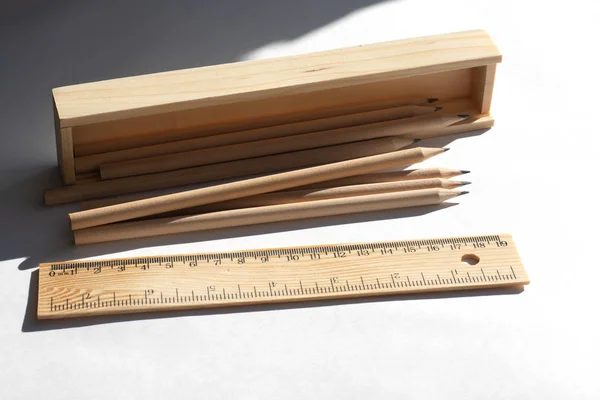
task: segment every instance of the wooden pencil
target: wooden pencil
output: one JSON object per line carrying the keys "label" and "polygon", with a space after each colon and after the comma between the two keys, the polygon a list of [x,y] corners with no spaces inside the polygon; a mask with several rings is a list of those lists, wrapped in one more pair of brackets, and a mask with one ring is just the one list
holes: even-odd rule
{"label": "wooden pencil", "polygon": [[378,183],[345,186],[315,189],[293,190],[287,190],[246,197],[217,203],[212,203],[186,209],[177,210],[155,216],[146,217],[148,218],[193,215],[221,211],[271,205],[295,203],[318,200],[359,196],[373,194],[437,188],[453,189],[470,183],[469,182],[448,180],[446,179],[434,178],[421,180]]}
{"label": "wooden pencil", "polygon": [[325,188],[337,186],[358,185],[362,184],[417,180],[425,179],[442,178],[446,179],[469,173],[467,170],[462,170],[443,168],[423,168],[421,169],[381,172],[360,175],[307,185],[298,188],[298,189],[321,188]]}
{"label": "wooden pencil", "polygon": [[419,132],[436,127],[449,126],[465,118],[458,116],[445,116],[428,116],[383,122],[358,126],[277,138],[214,148],[197,150],[167,155],[101,165],[100,170],[102,180],[161,172],[217,163],[314,148],[340,144],[388,136],[400,136]]}
{"label": "wooden pencil", "polygon": [[287,190],[257,195],[216,203],[212,203],[186,209],[172,211],[173,215],[186,215],[262,206],[293,203],[318,200],[357,196],[373,194],[437,188],[453,189],[468,184],[469,182],[435,178],[430,179],[363,184],[313,189]]}
{"label": "wooden pencil", "polygon": [[411,105],[359,113],[305,121],[300,122],[241,131],[166,143],[80,157],[75,157],[75,169],[77,173],[92,171],[99,169],[100,165],[105,164],[164,155],[218,147],[308,133],[342,128],[425,115],[432,113],[443,107],[423,106]]}
{"label": "wooden pencil", "polygon": [[[422,169],[372,173],[334,180],[321,182],[296,188],[283,190],[286,191],[293,191],[301,189],[326,189],[343,186],[405,181],[418,180],[423,180],[439,178],[450,178],[461,175],[470,171],[442,168],[425,168]],[[168,193],[150,193],[146,192],[129,195],[96,199],[84,201],[80,203],[80,209],[84,210],[96,208],[159,196]],[[182,191],[182,189],[178,188],[169,193],[174,193]],[[445,186],[442,187],[450,188]]]}
{"label": "wooden pencil", "polygon": [[401,192],[385,193],[334,199],[328,199],[297,203],[266,206],[224,211],[185,217],[172,217],[120,223],[78,230],[74,232],[75,245],[121,240],[223,228],[320,217],[409,207],[413,207],[437,204],[462,194],[467,193],[446,189],[436,188]]}
{"label": "wooden pencil", "polygon": [[395,151],[413,143],[412,139],[408,140],[401,138],[389,137],[327,147],[274,155],[192,168],[148,175],[66,186],[45,190],[44,195],[45,205],[53,205],[104,197],[169,188],[262,174],[307,167],[358,158]]}
{"label": "wooden pencil", "polygon": [[[114,135],[112,131],[103,124],[99,124],[91,133],[82,137],[74,148],[74,152],[77,157],[163,144],[171,142],[193,139],[210,136],[223,135],[235,132],[266,128],[305,121],[373,111],[390,108],[414,105],[428,105],[437,104],[438,99],[434,98],[414,97],[390,100],[385,102],[349,104],[343,108],[329,109],[314,109],[299,114],[272,116],[251,121],[242,121],[232,122],[226,125],[200,126],[191,126],[165,130],[166,125],[159,129],[155,126],[148,127],[153,131],[122,137],[123,125],[120,129],[122,133]],[[183,125],[189,124],[185,121]]]}
{"label": "wooden pencil", "polygon": [[447,149],[418,147],[413,149],[403,150],[383,154],[280,173],[204,188],[146,199],[89,210],[81,211],[69,214],[72,229],[75,230],[158,214],[175,210],[281,190],[308,184],[404,166],[419,162],[441,153]]}
{"label": "wooden pencil", "polygon": [[93,172],[89,172],[78,174],[75,177],[75,181],[77,184],[89,182],[97,182],[101,180],[100,177],[99,171],[95,171]]}

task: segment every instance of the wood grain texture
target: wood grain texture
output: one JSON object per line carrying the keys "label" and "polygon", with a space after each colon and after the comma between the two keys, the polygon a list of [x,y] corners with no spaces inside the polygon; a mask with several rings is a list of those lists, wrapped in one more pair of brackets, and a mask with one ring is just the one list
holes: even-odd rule
{"label": "wood grain texture", "polygon": [[[54,205],[92,199],[189,185],[276,172],[319,165],[391,152],[402,148],[398,145],[399,139],[390,137],[329,147],[301,151],[198,167],[148,175],[66,186],[45,190],[44,199],[46,205]],[[406,142],[400,138],[401,144]]]}
{"label": "wood grain texture", "polygon": [[69,214],[72,231],[161,213],[265,193],[296,187],[308,184],[405,166],[423,161],[445,151],[446,149],[417,147],[412,149],[398,151],[366,157],[284,172],[189,191],[146,199],[89,210],[76,212]]}
{"label": "wood grain texture", "polygon": [[[520,287],[528,284],[529,280],[512,237],[506,234],[482,236],[439,238],[416,240],[356,243],[273,249],[247,250],[219,253],[186,254],[40,264],[37,315],[39,319],[48,319],[158,311],[169,311],[202,308],[346,298],[502,287]],[[479,258],[477,265],[466,265],[461,259],[470,254]]]}
{"label": "wood grain texture", "polygon": [[[321,118],[293,123],[234,132],[160,144],[140,147],[112,152],[91,155],[75,158],[75,167],[77,172],[93,171],[99,169],[99,165],[166,155],[220,147],[309,133],[357,126],[430,114],[436,110],[436,106],[418,106],[412,105],[384,109],[325,118]],[[427,99],[418,99],[422,104]]]}
{"label": "wood grain texture", "polygon": [[[365,195],[312,201],[288,204],[282,204],[231,210],[189,216],[160,218],[90,227],[73,231],[75,244],[79,245],[156,236],[233,227],[338,215],[412,207],[418,207],[437,204],[460,195],[461,192],[440,188]],[[103,209],[86,211],[91,212]]]}
{"label": "wood grain texture", "polygon": [[[397,80],[400,82],[387,82],[298,95],[291,95],[270,99],[241,103],[229,103],[223,105],[105,122],[74,127],[75,153],[77,157],[88,155],[218,135],[248,130],[266,128],[312,120],[418,104],[428,98],[403,95],[402,93],[437,93],[445,98],[466,97],[470,95],[471,72],[467,70],[461,70],[429,75],[429,80],[419,77]],[[449,81],[453,83],[441,85],[436,83]]]}
{"label": "wood grain texture", "polygon": [[59,132],[60,138],[58,145],[61,149],[57,151],[60,160],[59,164],[62,174],[63,182],[68,185],[75,184],[76,182],[76,175],[74,159],[72,128],[66,127],[68,128],[61,128]]}
{"label": "wood grain texture", "polygon": [[501,62],[501,55],[485,31],[471,31],[403,40],[275,59],[251,61],[117,79],[52,89],[62,127],[67,127],[105,121],[205,107],[234,102],[242,102],[275,97],[292,93],[305,93],[391,79],[438,72],[450,69],[469,68]]}
{"label": "wood grain texture", "polygon": [[492,97],[496,71],[496,64],[493,64],[485,66],[479,67],[473,69],[473,98],[477,107],[479,107],[481,114],[486,114],[490,112]]}
{"label": "wood grain texture", "polygon": [[[443,128],[465,119],[457,116],[426,116],[402,119],[363,125],[269,139],[254,142],[240,143],[228,146],[198,150],[103,165],[99,166],[102,180],[111,179],[162,172],[224,162],[316,148],[391,136],[413,135],[423,131]],[[434,112],[432,107],[429,112]]]}

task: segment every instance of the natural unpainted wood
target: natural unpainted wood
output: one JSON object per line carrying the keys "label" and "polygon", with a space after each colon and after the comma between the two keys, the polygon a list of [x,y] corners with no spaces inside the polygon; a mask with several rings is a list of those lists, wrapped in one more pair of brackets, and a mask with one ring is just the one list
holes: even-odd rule
{"label": "natural unpainted wood", "polygon": [[46,190],[44,194],[45,205],[54,205],[92,199],[181,186],[251,176],[319,165],[391,152],[402,148],[407,142],[403,139],[390,137],[321,148],[230,162],[142,176],[125,178],[60,187]]}
{"label": "natural unpainted wood", "polygon": [[[95,171],[103,164],[167,155],[172,154],[239,144],[308,133],[336,129],[352,127],[380,122],[425,115],[440,109],[434,106],[422,106],[410,105],[390,108],[360,113],[349,114],[332,117],[315,119],[293,123],[254,129],[179,141],[170,142],[157,145],[139,147],[131,149],[79,157],[75,157],[75,167],[77,172]],[[418,100],[423,103],[426,99]]]}
{"label": "natural unpainted wood", "polygon": [[59,164],[62,174],[63,182],[68,185],[76,183],[76,176],[74,159],[73,148],[73,143],[72,128],[68,127],[59,129],[59,134],[60,138],[57,144],[59,146],[58,155],[60,161]]}
{"label": "natural unpainted wood", "polygon": [[420,180],[387,182],[344,186],[314,189],[287,190],[236,199],[217,203],[213,203],[187,209],[174,211],[173,216],[182,215],[199,214],[213,212],[271,205],[285,204],[319,200],[359,196],[373,194],[437,188],[453,189],[464,185],[469,182],[457,181],[445,179],[434,178]]}
{"label": "natural unpainted wood", "polygon": [[477,106],[474,104],[472,99],[456,99],[453,101],[445,102],[443,110],[439,111],[435,116],[446,116],[460,114],[464,114],[469,115],[469,117],[446,127],[436,128],[422,131],[415,134],[411,134],[403,135],[403,137],[408,137],[416,139],[423,139],[459,133],[464,133],[481,130],[490,129],[494,124],[494,119],[488,114],[481,114]]}
{"label": "natural unpainted wood", "polygon": [[[276,222],[383,210],[423,206],[437,204],[462,194],[463,192],[437,188],[397,192],[329,199],[287,204],[265,206],[216,212],[185,217],[160,218],[140,221],[118,223],[102,226],[96,226],[74,231],[75,244],[79,245],[172,234]],[[96,211],[101,209],[87,211]]]}
{"label": "natural unpainted wood", "polygon": [[488,114],[490,111],[494,84],[496,71],[496,63],[472,69],[473,73],[473,98],[477,107],[479,108],[481,114]]}
{"label": "natural unpainted wood", "polygon": [[99,171],[95,171],[91,172],[88,172],[76,174],[76,182],[77,184],[93,182],[97,182],[101,180],[100,177]]}
{"label": "natural unpainted wood", "polygon": [[[470,171],[441,168],[423,168],[425,169],[408,170],[385,172],[381,172],[359,175],[330,181],[326,181],[300,187],[297,189],[306,189],[327,188],[354,185],[362,185],[376,183],[396,182],[416,180],[423,180],[439,178],[450,178],[464,174]],[[168,194],[163,192],[160,193],[150,192],[125,196],[111,197],[85,201],[81,202],[80,209],[85,210],[133,201]],[[172,193],[180,192],[183,190],[179,188],[169,192]],[[295,188],[286,190],[298,190]]]}
{"label": "natural unpainted wood", "polygon": [[236,199],[217,203],[213,203],[187,209],[173,211],[148,218],[193,215],[229,210],[272,205],[295,203],[327,199],[344,198],[374,194],[438,188],[453,189],[469,183],[444,179],[435,178],[421,180],[388,182],[313,189],[287,190]]}
{"label": "natural unpainted wood", "polygon": [[228,200],[281,190],[324,181],[410,165],[432,157],[445,151],[445,149],[419,147],[412,149],[395,151],[393,152],[291,171],[204,188],[146,199],[89,210],[76,212],[69,214],[72,229],[77,230],[146,216]]}
{"label": "natural unpainted wood", "polygon": [[[506,288],[519,287],[528,284],[529,280],[512,237],[506,234],[482,236],[433,238],[418,240],[353,243],[288,248],[235,251],[233,258],[231,252],[150,256],[40,264],[37,311],[38,319],[50,319],[157,311],[170,311],[187,309],[359,297],[502,287]],[[477,265],[472,266],[460,261],[464,257],[470,258],[479,258]],[[476,250],[465,250],[477,246]]]}
{"label": "natural unpainted wood", "polygon": [[[83,84],[54,89],[53,96],[57,106],[57,123],[59,127],[72,127],[73,152],[76,157],[160,144],[238,131],[381,109],[405,104],[403,100],[413,98],[474,99],[476,114],[483,117],[447,128],[428,132],[435,136],[489,127],[493,124],[487,104],[479,95],[489,100],[491,72],[482,80],[479,72],[482,67],[492,66],[501,61],[501,55],[487,34],[482,31],[473,31],[342,49],[287,58],[239,63]],[[484,91],[478,91],[478,81],[486,82]]]}
{"label": "natural unpainted wood", "polygon": [[[217,203],[213,203],[187,209],[176,210],[165,214],[159,216],[172,216],[196,214],[234,209],[291,203],[324,199],[356,196],[361,195],[433,188],[440,188],[453,189],[469,183],[468,182],[437,178],[401,181],[366,183],[342,186],[332,185],[318,188],[292,189],[241,198]],[[134,198],[126,199],[120,198],[104,199],[100,201],[82,203],[81,209],[84,210],[102,207],[115,204],[121,204],[131,201],[154,197],[150,195],[139,195]],[[378,175],[382,173],[369,174],[358,176],[363,177],[367,175]],[[321,185],[327,184],[329,182],[322,182]]]}
{"label": "natural unpainted wood", "polygon": [[230,161],[329,146],[389,136],[399,136],[416,134],[420,132],[449,126],[464,119],[457,116],[426,116],[402,119],[357,126],[276,138],[221,147],[197,150],[136,160],[126,161],[111,164],[101,165],[100,172],[102,180],[111,179],[162,172]]}
{"label": "natural unpainted wood", "polygon": [[372,183],[379,183],[431,179],[440,178],[447,179],[468,173],[471,171],[445,168],[423,168],[419,169],[372,173],[361,175],[307,185],[297,188],[301,189],[324,188],[337,186],[358,185]]}
{"label": "natural unpainted wood", "polygon": [[[452,71],[433,75],[429,80],[416,77],[389,82],[355,86],[333,90],[295,95],[290,95],[243,103],[233,103],[196,109],[79,126],[74,128],[75,153],[76,157],[198,138],[255,129],[266,128],[312,120],[373,111],[410,105],[423,105],[430,104],[425,94],[434,93],[447,99],[470,96],[471,73],[466,70],[459,72]],[[408,97],[398,93],[414,93],[424,93],[424,95]],[[449,82],[453,83],[440,86],[435,82]]]}
{"label": "natural unpainted wood", "polygon": [[245,102],[295,93],[306,93],[417,75],[429,74],[451,69],[464,69],[501,62],[501,55],[485,31],[470,31],[389,42],[289,57],[250,61],[154,74],[55,88],[53,92],[62,128],[99,122],[185,110],[234,102]]}

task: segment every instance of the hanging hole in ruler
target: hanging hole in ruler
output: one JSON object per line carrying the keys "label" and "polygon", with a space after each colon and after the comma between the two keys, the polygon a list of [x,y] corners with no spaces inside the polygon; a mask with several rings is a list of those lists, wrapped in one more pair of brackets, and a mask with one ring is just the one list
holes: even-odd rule
{"label": "hanging hole in ruler", "polygon": [[466,254],[462,256],[461,261],[466,264],[471,265],[475,265],[479,263],[480,259],[479,257],[474,254]]}

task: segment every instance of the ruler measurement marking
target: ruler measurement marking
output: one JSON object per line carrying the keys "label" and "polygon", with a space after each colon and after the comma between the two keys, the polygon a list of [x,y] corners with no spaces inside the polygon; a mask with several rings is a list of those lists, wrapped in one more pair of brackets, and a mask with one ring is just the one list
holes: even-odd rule
{"label": "ruler measurement marking", "polygon": [[[373,295],[388,293],[400,294],[418,291],[462,289],[469,287],[479,288],[529,283],[511,238],[497,235],[457,238],[433,239],[322,246],[299,248],[241,251],[235,252],[165,256],[44,264],[46,273],[40,275],[40,296],[38,307],[41,318],[116,313],[121,309],[157,310],[178,307],[209,306],[213,303],[226,305],[250,301],[259,303],[290,299],[350,297],[366,293]],[[121,293],[118,299],[114,290],[104,290],[104,275],[111,281],[114,273],[126,281],[137,279],[143,292]],[[194,290],[190,290],[191,295],[179,295],[179,284],[189,278],[206,287],[206,295],[197,295]],[[459,262],[461,256],[467,249],[478,254],[482,262],[474,267]],[[163,273],[175,274],[175,280],[154,284],[156,277],[167,276]],[[258,268],[256,273],[240,271],[247,268],[251,270],[265,264],[275,265],[262,274]],[[280,268],[295,262],[300,266],[297,273]],[[197,267],[207,271],[201,276],[183,273]],[[81,288],[65,286],[75,284],[81,280],[93,283],[85,285],[83,295]],[[86,301],[91,293],[98,290],[102,292],[96,296],[96,301]],[[340,267],[334,271],[328,267],[335,258]],[[77,294],[56,296],[56,288],[67,294],[76,290]],[[411,268],[404,270],[405,259],[415,263]],[[377,262],[371,266],[365,264],[372,256]],[[63,276],[72,278],[61,286]],[[214,268],[216,276],[214,281],[209,270]],[[248,285],[249,291],[241,290],[241,284]],[[228,265],[227,275],[223,275],[224,265]],[[203,267],[198,266],[198,261],[206,261]],[[100,297],[112,294],[108,301]],[[318,282],[326,282],[330,284],[321,286]],[[64,303],[56,305],[55,298]],[[303,270],[304,263],[311,269]],[[145,271],[153,269],[152,275]],[[299,279],[292,279],[295,273]],[[95,288],[93,282],[100,282]],[[505,253],[510,255],[502,260]]]}

